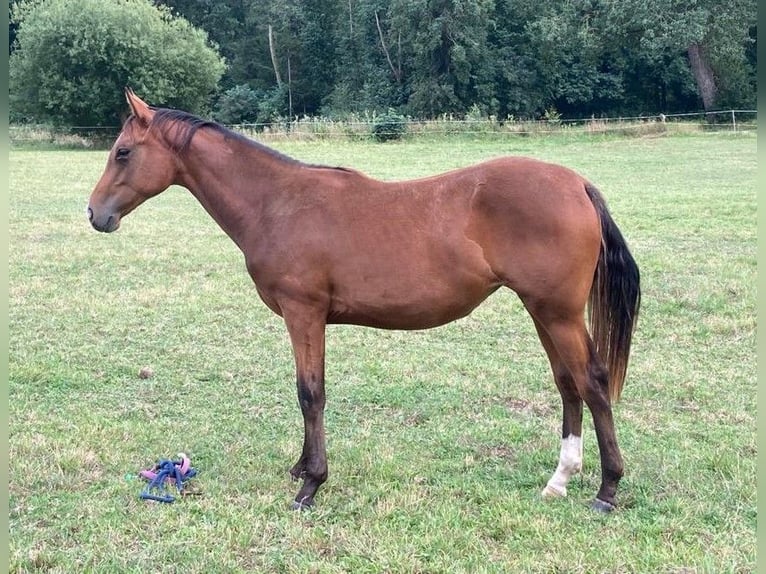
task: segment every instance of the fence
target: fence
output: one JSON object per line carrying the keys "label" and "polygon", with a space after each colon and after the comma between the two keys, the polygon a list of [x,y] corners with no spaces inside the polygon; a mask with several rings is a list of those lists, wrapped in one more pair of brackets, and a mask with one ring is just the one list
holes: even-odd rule
{"label": "fence", "polygon": [[[502,120],[494,117],[484,118],[456,118],[447,114],[432,120],[406,119],[405,138],[453,135],[463,135],[473,137],[496,135],[502,137],[542,136],[555,134],[586,135],[613,134],[639,136],[668,133],[691,133],[705,131],[753,132],[757,127],[757,110],[725,110],[724,111],[700,112],[628,117],[594,117],[583,119],[565,119],[554,116],[544,120],[521,120],[510,117]],[[228,125],[233,130],[260,141],[305,140],[340,138],[352,140],[372,139],[375,115],[336,121],[321,117],[281,118],[269,123]],[[10,144],[18,146],[46,146],[101,149],[109,147],[119,133],[119,127],[75,127],[57,128],[29,125],[10,125]]]}

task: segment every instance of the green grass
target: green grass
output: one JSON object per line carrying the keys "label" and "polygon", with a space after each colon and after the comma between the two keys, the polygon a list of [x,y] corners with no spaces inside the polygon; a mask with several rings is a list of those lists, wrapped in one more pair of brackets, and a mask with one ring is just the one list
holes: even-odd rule
{"label": "green grass", "polygon": [[[601,188],[642,269],[644,303],[625,392],[614,413],[627,471],[617,498],[621,508],[607,517],[586,508],[600,484],[597,451],[591,420],[586,414],[585,471],[571,482],[568,499],[543,503],[538,494],[558,463],[560,401],[530,321],[512,292],[498,292],[468,318],[435,330],[407,333],[334,326],[328,331],[328,441],[330,476],[310,513],[287,510],[296,488],[286,473],[299,454],[303,430],[294,392],[293,362],[284,326],[259,300],[237,249],[186,191],[173,187],[125,219],[121,231],[107,236],[91,231],[83,213],[88,196],[103,168],[106,152],[15,150],[10,151],[10,563],[12,572],[703,572],[750,572],[755,570],[756,488],[755,280],[756,276],[756,138],[754,134],[693,134],[650,138],[460,138],[387,144],[336,142],[280,142],[280,150],[308,161],[352,166],[384,179],[399,179],[431,174],[502,154],[523,154],[563,163],[581,171]],[[167,506],[141,502],[135,472],[179,451],[188,452],[200,475],[193,480],[200,493]],[[142,365],[154,368],[153,378],[138,378]]]}

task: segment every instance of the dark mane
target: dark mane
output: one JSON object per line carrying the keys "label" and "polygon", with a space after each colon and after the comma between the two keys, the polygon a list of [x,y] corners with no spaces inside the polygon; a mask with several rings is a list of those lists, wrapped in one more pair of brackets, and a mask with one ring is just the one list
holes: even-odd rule
{"label": "dark mane", "polygon": [[161,131],[165,134],[167,142],[176,153],[182,154],[186,152],[195,133],[202,127],[213,127],[217,129],[224,129],[223,127],[209,120],[205,120],[186,112],[178,110],[161,108],[153,109],[154,113],[150,128],[155,128]]}
{"label": "dark mane", "polygon": [[225,137],[234,140],[285,162],[319,168],[337,169],[345,171],[351,171],[344,168],[333,168],[329,166],[309,164],[299,161],[232,130],[212,120],[206,120],[184,111],[165,108],[153,108],[154,115],[149,128],[156,128],[163,133],[168,144],[176,153],[183,154],[187,151],[194,135],[200,128],[209,128],[221,134]]}

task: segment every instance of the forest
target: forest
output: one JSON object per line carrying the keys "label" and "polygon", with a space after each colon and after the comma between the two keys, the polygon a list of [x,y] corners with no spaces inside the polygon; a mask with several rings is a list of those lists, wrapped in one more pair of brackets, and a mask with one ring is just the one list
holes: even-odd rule
{"label": "forest", "polygon": [[[416,118],[433,118],[442,115],[536,119],[552,114],[568,118],[651,114],[736,108],[754,109],[756,102],[756,0],[363,0],[161,0],[115,0],[135,11],[145,3],[162,12],[165,23],[180,19],[206,35],[205,47],[216,52],[216,58],[198,56],[193,50],[177,56],[175,67],[189,67],[185,75],[168,74],[187,83],[212,70],[211,80],[198,86],[203,95],[190,103],[175,96],[179,89],[154,90],[152,81],[142,81],[151,101],[195,108],[228,123],[268,121],[277,117],[322,116],[332,118],[391,110]],[[43,99],[39,79],[23,34],[36,4],[95,5],[99,0],[40,0],[10,3],[11,108],[22,118],[36,116],[23,99]],[[122,74],[109,67],[116,59],[112,51],[95,76],[110,79],[116,89],[136,75],[124,61]],[[113,121],[105,109],[95,116],[69,119],[97,123]],[[145,52],[169,50],[167,36],[159,47],[143,46]],[[80,60],[98,52],[91,48],[73,59],[82,67]],[[154,69],[171,63],[164,55]],[[76,26],[88,26],[89,19],[78,18]]]}

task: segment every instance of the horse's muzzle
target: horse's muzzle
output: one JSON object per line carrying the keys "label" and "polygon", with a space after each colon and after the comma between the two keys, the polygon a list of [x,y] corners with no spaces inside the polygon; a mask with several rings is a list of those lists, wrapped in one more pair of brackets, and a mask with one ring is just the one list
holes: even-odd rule
{"label": "horse's muzzle", "polygon": [[94,229],[100,232],[110,233],[116,230],[119,226],[119,218],[112,215],[107,216],[106,218],[102,217],[97,217],[90,206],[88,206],[87,211],[88,218]]}

